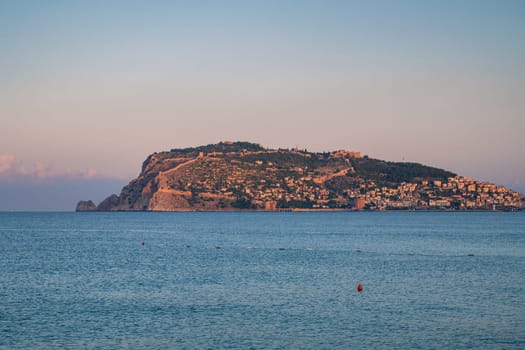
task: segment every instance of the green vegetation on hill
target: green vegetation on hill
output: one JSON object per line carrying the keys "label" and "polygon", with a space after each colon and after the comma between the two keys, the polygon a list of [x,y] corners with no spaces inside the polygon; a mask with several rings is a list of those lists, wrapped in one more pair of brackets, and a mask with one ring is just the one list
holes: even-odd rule
{"label": "green vegetation on hill", "polygon": [[172,149],[170,152],[174,153],[185,154],[204,152],[237,152],[250,151],[248,152],[262,151],[265,149],[260,145],[248,142],[221,142],[216,144],[211,144],[202,146],[185,148],[181,149]]}
{"label": "green vegetation on hill", "polygon": [[447,178],[457,176],[454,173],[441,169],[422,165],[417,163],[397,162],[390,162],[364,157],[366,158],[352,159],[352,164],[356,172],[360,177],[372,180],[379,184],[388,185],[404,182],[417,182],[423,180],[438,180],[445,181]]}

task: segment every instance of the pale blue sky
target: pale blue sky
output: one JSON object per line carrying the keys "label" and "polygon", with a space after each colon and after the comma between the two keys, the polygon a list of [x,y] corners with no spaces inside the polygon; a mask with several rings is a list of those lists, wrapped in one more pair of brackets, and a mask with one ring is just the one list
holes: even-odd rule
{"label": "pale blue sky", "polygon": [[0,1],[0,186],[15,178],[40,184],[62,177],[82,181],[118,178],[122,183],[136,176],[145,157],[152,152],[229,140],[254,141],[270,147],[298,147],[319,151],[350,148],[381,159],[413,161],[440,167],[468,176],[525,191],[525,137],[525,1],[282,1]]}

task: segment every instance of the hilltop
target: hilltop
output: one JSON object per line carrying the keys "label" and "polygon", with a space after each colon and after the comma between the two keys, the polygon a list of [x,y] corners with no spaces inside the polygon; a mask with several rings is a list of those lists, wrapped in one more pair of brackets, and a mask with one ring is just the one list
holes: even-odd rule
{"label": "hilltop", "polygon": [[111,195],[97,206],[92,201],[80,201],[76,211],[190,211],[241,210],[346,209],[480,209],[523,209],[523,195],[500,186],[465,178],[448,171],[415,163],[385,161],[362,156],[360,152],[338,151],[319,153],[296,149],[269,149],[257,144],[246,142],[221,142],[216,144],[172,150],[152,154],[144,161],[140,175],[123,188],[120,195]]}

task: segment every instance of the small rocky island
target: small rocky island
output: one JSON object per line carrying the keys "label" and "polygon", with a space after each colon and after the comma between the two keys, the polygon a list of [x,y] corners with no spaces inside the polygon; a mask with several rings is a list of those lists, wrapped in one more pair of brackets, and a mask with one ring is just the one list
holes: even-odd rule
{"label": "small rocky island", "polygon": [[168,151],[152,154],[144,161],[140,175],[123,188],[120,195],[113,194],[96,206],[91,200],[78,202],[76,211],[213,211],[258,210],[274,211],[283,210],[421,210],[523,210],[525,198],[522,194],[497,185],[463,177],[448,171],[415,163],[384,161],[363,156],[358,152],[341,150],[322,153],[315,153],[297,149],[269,149],[257,144],[245,142],[223,142],[216,144]]}

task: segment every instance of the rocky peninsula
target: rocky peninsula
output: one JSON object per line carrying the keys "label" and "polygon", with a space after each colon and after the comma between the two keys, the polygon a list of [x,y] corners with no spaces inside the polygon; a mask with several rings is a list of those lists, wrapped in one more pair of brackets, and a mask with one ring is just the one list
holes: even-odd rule
{"label": "rocky peninsula", "polygon": [[123,188],[120,195],[113,194],[97,205],[90,201],[79,201],[76,211],[213,211],[258,210],[274,211],[285,210],[502,210],[524,210],[524,195],[498,185],[466,178],[448,171],[415,163],[385,161],[362,156],[360,152],[340,150],[331,152],[318,153],[295,149],[269,149],[257,144],[246,142],[222,142],[217,144],[166,151],[152,154],[143,163],[140,175]]}

